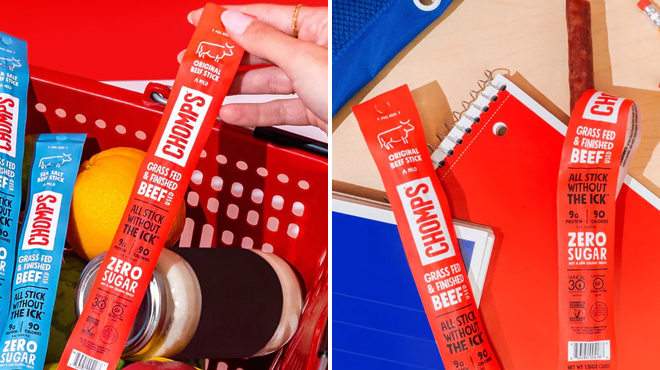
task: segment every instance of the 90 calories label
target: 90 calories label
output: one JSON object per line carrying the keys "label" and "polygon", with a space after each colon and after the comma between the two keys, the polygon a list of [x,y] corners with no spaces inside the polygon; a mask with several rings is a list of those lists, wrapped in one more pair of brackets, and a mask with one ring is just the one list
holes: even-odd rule
{"label": "90 calories label", "polygon": [[577,102],[569,124],[563,148],[558,185],[558,193],[559,290],[560,350],[559,369],[616,369],[616,340],[614,326],[614,258],[616,197],[621,186],[640,137],[638,108],[632,101],[589,89]]}
{"label": "90 calories label", "polygon": [[222,103],[228,91],[242,58],[243,50],[231,40],[222,28],[221,15],[224,9],[212,4],[206,4],[202,17],[184,56],[160,124],[139,171],[127,206],[112,244],[102,263],[89,297],[59,363],[58,369],[93,370],[114,369],[119,361],[139,307],[148,286],[163,245],[182,202],[193,171],[218,115]]}
{"label": "90 calories label", "polygon": [[41,134],[35,144],[34,162],[31,171],[27,212],[18,247],[8,320],[4,326],[0,343],[3,347],[0,351],[0,369],[21,369],[28,370],[41,369],[44,364],[62,260],[62,256],[73,189],[77,174],[85,138],[85,134]]}
{"label": "90 calories label", "polygon": [[452,223],[447,199],[436,175],[428,153],[420,118],[408,87],[402,86],[352,108],[384,183],[395,216],[407,259],[445,367],[454,370],[499,370],[500,366],[490,345],[478,310],[476,306],[463,261],[457,249],[458,244]]}

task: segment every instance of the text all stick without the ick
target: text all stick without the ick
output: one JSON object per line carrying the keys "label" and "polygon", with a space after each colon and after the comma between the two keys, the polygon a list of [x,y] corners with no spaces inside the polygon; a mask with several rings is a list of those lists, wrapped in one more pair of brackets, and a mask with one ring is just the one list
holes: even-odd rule
{"label": "text all stick without the ick", "polygon": [[[206,4],[201,19],[184,56],[160,124],[141,166],[128,203],[113,242],[100,267],[96,280],[59,363],[58,370],[114,370],[121,356],[133,322],[150,280],[167,235],[181,204],[193,171],[218,115],[222,103],[230,87],[244,52],[225,32],[221,22],[221,15],[224,9],[216,5]],[[145,229],[143,219],[159,226]]]}
{"label": "text all stick without the ick", "polygon": [[10,311],[1,337],[0,370],[39,370],[43,368],[46,355],[62,260],[72,197],[86,135],[82,134],[41,134],[35,144],[34,155],[30,177],[27,214],[23,224],[17,256],[16,270],[13,279]]}
{"label": "text all stick without the ick", "polygon": [[490,345],[469,283],[453,226],[447,199],[439,180],[436,175],[428,152],[420,117],[408,86],[404,85],[352,108],[370,151],[377,165],[393,211],[409,265],[446,370],[500,370],[500,366]]}
{"label": "text all stick without the ick", "polygon": [[617,370],[617,345],[615,325],[615,246],[617,234],[616,219],[616,199],[641,137],[641,114],[637,105],[633,101],[594,90],[587,90],[578,100],[572,113],[563,146],[557,187],[559,320],[559,370],[600,369]]}
{"label": "text all stick without the ick", "polygon": [[19,214],[21,205],[22,188],[22,168],[24,149],[24,138],[27,114],[27,98],[29,79],[26,42],[0,32],[0,328],[3,328],[7,318],[9,308],[11,288],[11,282],[14,270],[16,250]]}

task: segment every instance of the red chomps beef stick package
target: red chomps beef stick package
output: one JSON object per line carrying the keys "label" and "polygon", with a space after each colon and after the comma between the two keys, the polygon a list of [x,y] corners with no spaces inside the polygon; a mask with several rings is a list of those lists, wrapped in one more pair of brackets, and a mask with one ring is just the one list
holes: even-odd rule
{"label": "red chomps beef stick package", "polygon": [[617,369],[615,322],[615,269],[614,260],[616,199],[641,137],[641,116],[637,105],[632,101],[593,90],[587,90],[576,103],[568,127],[562,151],[558,181],[557,202],[558,206],[559,328],[559,370],[588,369]]}
{"label": "red chomps beef stick package", "polygon": [[446,196],[436,175],[429,155],[420,117],[408,87],[404,85],[352,108],[384,183],[396,220],[410,268],[446,369],[469,370],[499,370],[500,366],[490,345],[467,276],[467,271],[461,257]]}
{"label": "red chomps beef stick package", "polygon": [[184,56],[160,124],[138,173],[132,193],[114,240],[101,266],[88,300],[69,340],[58,366],[58,370],[114,370],[120,358],[134,320],[168,233],[174,220],[201,152],[216,121],[219,111],[241,61],[243,50],[228,37],[221,23],[223,8],[208,4]]}

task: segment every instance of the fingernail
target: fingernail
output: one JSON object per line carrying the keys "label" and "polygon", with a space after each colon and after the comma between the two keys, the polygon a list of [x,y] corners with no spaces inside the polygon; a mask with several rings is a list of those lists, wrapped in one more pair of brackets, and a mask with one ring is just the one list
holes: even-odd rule
{"label": "fingernail", "polygon": [[238,11],[231,10],[227,10],[222,13],[221,20],[224,25],[229,32],[237,34],[243,34],[245,31],[254,20],[254,18],[248,16]]}
{"label": "fingernail", "polygon": [[187,16],[187,18],[188,22],[194,25],[194,19],[201,15],[201,11],[202,13],[203,9],[196,9],[198,10],[191,11]]}
{"label": "fingernail", "polygon": [[184,50],[180,52],[177,56],[177,60],[180,64],[185,54],[186,50]]}

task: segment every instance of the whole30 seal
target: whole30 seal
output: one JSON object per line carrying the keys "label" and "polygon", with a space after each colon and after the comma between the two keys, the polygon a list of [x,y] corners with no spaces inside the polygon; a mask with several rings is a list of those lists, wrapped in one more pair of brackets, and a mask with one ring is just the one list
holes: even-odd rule
{"label": "whole30 seal", "polygon": [[[228,91],[243,55],[243,50],[230,39],[221,22],[222,8],[208,3],[204,9],[202,17],[184,56],[160,124],[140,169],[131,195],[113,242],[101,265],[89,297],[59,363],[58,370],[114,370],[121,356],[134,320],[149,283],[167,236],[181,204],[193,171],[217,118],[222,103]],[[157,226],[146,229],[142,218]],[[215,68],[201,67],[205,63]]]}
{"label": "whole30 seal", "polygon": [[13,279],[10,311],[0,341],[0,369],[22,369],[31,370],[43,368],[48,345],[52,317],[61,267],[72,196],[86,134],[41,134],[35,144],[35,153],[31,171],[28,200],[28,211],[23,224],[17,256],[16,270]]}

